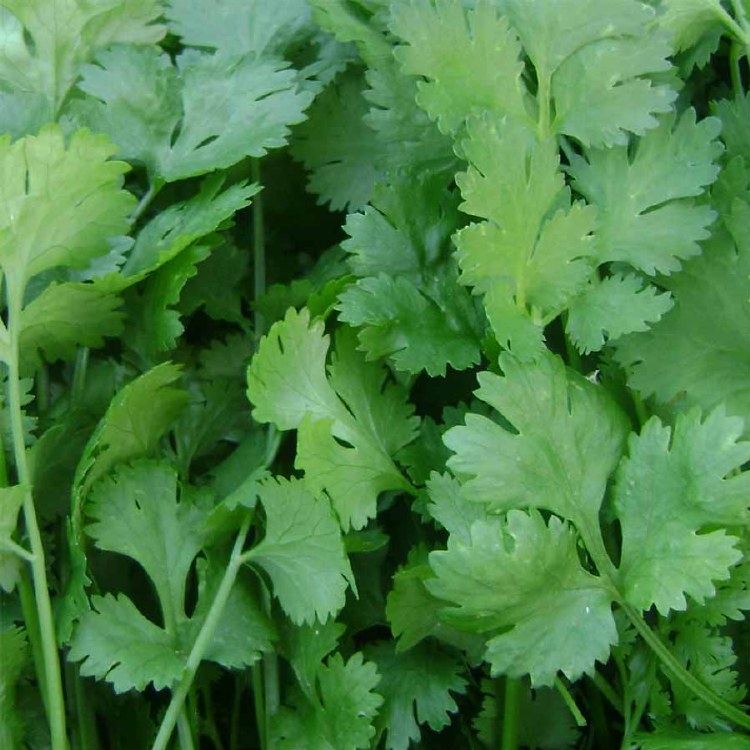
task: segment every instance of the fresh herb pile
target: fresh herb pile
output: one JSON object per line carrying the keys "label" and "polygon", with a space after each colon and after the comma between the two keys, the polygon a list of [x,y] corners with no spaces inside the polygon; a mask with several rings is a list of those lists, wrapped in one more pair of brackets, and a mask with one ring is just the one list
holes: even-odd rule
{"label": "fresh herb pile", "polygon": [[733,0],[0,0],[0,270],[2,274],[0,456],[0,749],[4,750],[341,750],[580,749],[735,750],[750,748],[750,721],[745,702],[750,681],[750,227],[750,1]]}

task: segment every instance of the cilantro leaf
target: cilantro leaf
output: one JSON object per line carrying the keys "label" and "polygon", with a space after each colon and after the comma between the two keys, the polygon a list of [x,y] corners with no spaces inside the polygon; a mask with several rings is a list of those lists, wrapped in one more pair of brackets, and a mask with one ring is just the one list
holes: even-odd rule
{"label": "cilantro leaf", "polygon": [[430,553],[430,564],[437,577],[426,582],[427,588],[436,596],[455,605],[442,613],[445,620],[458,627],[489,634],[485,656],[494,674],[502,673],[515,678],[529,673],[533,685],[551,685],[558,671],[573,680],[593,670],[597,660],[606,662],[610,647],[618,638],[611,607],[612,593],[607,583],[583,570],[578,557],[576,535],[572,528],[553,515],[546,524],[538,512],[511,510],[503,521],[497,517],[472,524],[469,543],[449,537],[448,550]]}
{"label": "cilantro leaf", "polygon": [[75,632],[68,658],[72,661],[82,661],[80,669],[82,675],[104,679],[111,684],[116,693],[121,693],[133,689],[142,691],[151,683],[157,691],[170,686],[180,677],[184,663],[174,639],[164,630],[145,618],[128,597],[124,595],[115,596],[108,594],[103,597],[97,596],[92,598],[92,609],[83,616]]}
{"label": "cilantro leaf", "polygon": [[[684,610],[687,606],[686,593],[699,603],[715,594],[714,580],[728,579],[730,567],[740,561],[742,554],[736,547],[738,539],[721,528],[708,532],[708,527],[744,524],[747,518],[746,495],[750,483],[747,474],[730,479],[724,478],[750,458],[750,443],[736,443],[742,431],[741,419],[727,417],[718,409],[701,422],[698,410],[678,416],[674,430],[664,427],[655,416],[644,427],[640,435],[631,437],[628,456],[619,468],[615,501],[623,536],[620,572],[626,598],[638,608],[647,609],[653,605],[665,616],[671,609]],[[654,493],[658,493],[659,503],[654,503]]]}
{"label": "cilantro leaf", "polygon": [[418,741],[421,735],[419,724],[426,724],[432,729],[438,731],[450,724],[452,714],[457,712],[458,708],[452,694],[463,694],[466,688],[466,680],[462,675],[462,665],[453,657],[432,645],[420,645],[403,654],[396,653],[391,642],[380,642],[365,649],[366,657],[375,663],[381,676],[378,689],[384,700],[377,723],[387,730],[386,746],[391,750],[407,750],[412,741]]}
{"label": "cilantro leaf", "polygon": [[507,18],[500,15],[490,2],[480,2],[466,17],[461,0],[439,0],[436,5],[429,0],[413,0],[394,5],[391,22],[391,31],[405,42],[395,53],[405,73],[425,77],[429,81],[418,83],[417,102],[438,124],[442,132],[456,132],[472,112],[488,110],[499,115],[509,115],[523,121],[527,119],[525,103],[526,95],[522,80],[523,64],[520,59],[521,47],[514,31],[509,27]]}
{"label": "cilantro leaf", "polygon": [[600,350],[607,341],[613,342],[625,334],[649,330],[649,325],[659,321],[672,306],[673,302],[670,293],[658,293],[655,286],[646,284],[636,275],[615,273],[588,287],[571,302],[565,328],[577,348],[584,353]]}
{"label": "cilantro leaf", "polygon": [[86,533],[95,540],[96,546],[100,549],[128,556],[140,564],[151,580],[158,595],[167,630],[185,618],[185,589],[189,570],[205,539],[203,524],[210,508],[196,496],[195,502],[177,501],[177,474],[167,463],[142,460],[129,466],[122,467],[110,477],[105,477],[96,484],[87,506],[87,513],[94,521],[86,527]]}
{"label": "cilantro leaf", "polygon": [[19,513],[23,505],[25,493],[29,490],[22,485],[0,488],[0,591],[11,592],[15,587],[21,574],[23,562],[8,545],[13,542],[12,537],[16,530]]}
{"label": "cilantro leaf", "polygon": [[308,120],[296,129],[291,151],[294,158],[302,162],[311,173],[308,182],[308,190],[319,196],[320,203],[329,203],[332,210],[357,210],[369,201],[374,186],[383,176],[381,163],[386,150],[373,130],[365,124],[364,118],[369,108],[363,96],[364,82],[360,74],[346,72],[324,90],[314,101],[308,112]]}
{"label": "cilantro leaf", "polygon": [[331,656],[326,663],[319,667],[317,676],[319,699],[311,704],[301,696],[296,700],[293,708],[283,707],[275,716],[271,728],[272,746],[281,750],[363,750],[370,747],[370,742],[376,731],[372,724],[378,709],[383,701],[381,696],[374,691],[380,679],[374,663],[364,661],[362,653],[355,653],[346,663],[339,653]]}
{"label": "cilantro leaf", "polygon": [[[248,370],[248,397],[254,405],[253,417],[259,422],[272,422],[280,429],[299,429],[296,466],[305,471],[306,480],[316,493],[327,491],[344,529],[363,527],[375,513],[378,493],[386,489],[411,489],[390,457],[415,437],[416,421],[401,389],[394,385],[384,386],[386,373],[382,368],[367,364],[355,350],[353,336],[341,331],[337,339],[336,356],[330,367],[330,377],[326,377],[326,358],[329,342],[319,321],[309,326],[309,312],[304,309],[300,314],[291,308],[283,321],[276,323],[262,342]],[[352,482],[360,487],[359,493],[351,493]]]}
{"label": "cilantro leaf", "polygon": [[[552,140],[538,142],[532,133],[511,119],[494,120],[487,118],[470,120],[462,148],[470,164],[469,170],[456,176],[464,201],[460,206],[463,211],[488,220],[462,229],[455,235],[462,281],[489,295],[484,299],[487,313],[499,342],[526,360],[538,354],[542,345],[542,332],[537,327],[555,317],[584,285],[592,271],[594,210],[578,202],[572,204],[560,170],[557,146]],[[519,321],[535,324],[517,329]]]}
{"label": "cilantro leaf", "polygon": [[53,282],[24,307],[21,316],[20,346],[23,371],[33,372],[44,362],[50,363],[60,359],[69,360],[74,359],[79,346],[85,346],[93,348],[102,346],[105,338],[119,335],[123,328],[123,314],[120,310],[122,300],[101,284],[68,282],[59,284]]}
{"label": "cilantro leaf", "polygon": [[3,175],[4,191],[0,209],[0,262],[8,280],[9,294],[19,309],[28,280],[44,271],[58,267],[85,268],[94,258],[108,251],[107,238],[124,233],[128,227],[127,217],[135,205],[134,197],[122,189],[122,175],[128,167],[121,162],[109,161],[114,149],[105,137],[81,131],[72,134],[67,147],[60,128],[48,125],[36,136],[28,136],[12,144],[7,136],[0,140],[0,169]]}
{"label": "cilantro leaf", "polygon": [[166,15],[170,30],[181,38],[182,43],[201,48],[213,48],[229,54],[243,55],[249,53],[258,56],[265,54],[283,54],[287,46],[304,32],[310,21],[310,8],[306,0],[276,0],[270,3],[265,0],[254,0],[248,3],[244,0],[214,0],[198,4],[188,0],[169,0]]}
{"label": "cilantro leaf", "polygon": [[15,18],[4,16],[4,32],[11,38],[3,47],[4,54],[0,57],[0,81],[18,90],[39,92],[47,98],[48,119],[55,119],[61,105],[79,73],[81,65],[89,60],[96,51],[117,43],[148,44],[158,42],[164,34],[165,26],[156,23],[162,12],[160,0],[107,0],[94,4],[81,0],[3,0],[2,6],[12,13]]}
{"label": "cilantro leaf", "polygon": [[[742,416],[750,426],[750,385],[745,375],[750,367],[750,282],[750,244],[744,240],[736,247],[725,231],[718,231],[713,239],[706,244],[704,254],[688,262],[682,271],[669,279],[668,286],[675,300],[674,307],[648,331],[627,336],[618,342],[616,357],[628,370],[629,385],[646,397],[653,395],[661,403],[677,399],[679,409],[698,405],[706,411],[724,403],[727,413]],[[750,218],[749,208],[745,220]]]}
{"label": "cilantro leaf", "polygon": [[309,492],[301,481],[278,479],[262,484],[259,496],[266,513],[266,532],[262,542],[245,554],[245,559],[261,566],[271,578],[275,595],[290,618],[296,624],[313,623],[317,617],[321,622],[344,606],[346,585],[353,584],[352,572],[344,550],[340,529],[325,497],[317,498]]}
{"label": "cilantro leaf", "polygon": [[648,734],[640,733],[634,737],[642,750],[750,750],[750,740],[745,736],[733,731],[711,734],[681,730],[662,729]]}
{"label": "cilantro leaf", "polygon": [[586,146],[598,147],[627,144],[628,132],[641,135],[658,124],[656,116],[670,111],[678,93],[667,84],[653,84],[648,76],[669,71],[671,67],[668,59],[671,52],[669,37],[656,30],[648,30],[644,27],[639,34],[598,40],[583,47],[561,64],[553,78],[551,88],[556,110],[554,130],[574,137]]}
{"label": "cilantro leaf", "polygon": [[177,58],[177,69],[173,68],[168,58],[156,49],[121,45],[102,52],[97,58],[97,64],[86,66],[79,88],[90,96],[74,108],[75,116],[95,129],[107,133],[119,147],[122,158],[142,162],[155,177],[171,182],[230,166],[246,156],[262,157],[269,149],[285,145],[290,125],[304,120],[304,110],[311,102],[311,93],[298,91],[296,73],[278,59],[263,60],[249,55],[240,57],[187,50]]}
{"label": "cilantro leaf", "polygon": [[521,508],[543,508],[572,521],[578,528],[587,544],[595,544],[599,534],[599,511],[608,478],[619,461],[628,427],[624,416],[602,388],[567,370],[559,358],[549,354],[533,364],[523,364],[504,354],[499,360],[505,377],[486,372],[478,374],[480,387],[476,395],[499,412],[510,428],[479,414],[467,414],[465,426],[452,427],[444,436],[445,444],[456,454],[447,462],[452,471],[465,478],[461,491],[467,499],[482,502],[490,512]]}
{"label": "cilantro leaf", "polygon": [[701,195],[705,187],[714,181],[720,169],[715,162],[723,149],[717,139],[721,123],[717,118],[707,118],[697,123],[694,110],[688,109],[676,123],[673,115],[663,118],[660,126],[641,138],[633,154],[625,146],[588,152],[588,160],[576,156],[570,170],[575,179],[574,188],[599,209],[599,261],[624,261],[648,274],[672,272],[680,268],[680,260],[700,253],[698,241],[709,237],[708,228],[716,215],[707,205],[696,204],[693,198]]}
{"label": "cilantro leaf", "polygon": [[457,225],[456,196],[445,189],[444,180],[439,177],[421,180],[406,176],[376,189],[371,204],[362,213],[350,214],[344,228],[350,236],[341,246],[350,254],[349,263],[355,274],[365,277],[339,294],[340,319],[361,328],[358,335],[361,348],[370,360],[389,355],[397,369],[418,373],[425,369],[429,375],[443,375],[448,364],[457,369],[464,369],[478,362],[481,327],[478,314],[469,294],[456,285],[457,273],[449,237]]}

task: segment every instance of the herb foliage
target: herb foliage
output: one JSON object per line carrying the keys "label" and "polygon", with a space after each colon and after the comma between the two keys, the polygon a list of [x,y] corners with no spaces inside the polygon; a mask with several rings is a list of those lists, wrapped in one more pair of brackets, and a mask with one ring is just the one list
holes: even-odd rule
{"label": "herb foliage", "polygon": [[0,270],[2,274],[0,449],[0,748],[16,749],[344,750],[430,748],[717,750],[750,748],[746,620],[750,592],[750,4],[741,0],[0,0]]}

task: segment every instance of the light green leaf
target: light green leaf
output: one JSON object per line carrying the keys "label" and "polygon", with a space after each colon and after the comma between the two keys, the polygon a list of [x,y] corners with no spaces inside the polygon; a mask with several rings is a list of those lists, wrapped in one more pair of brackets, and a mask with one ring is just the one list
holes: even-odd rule
{"label": "light green leaf", "polygon": [[457,131],[473,112],[489,111],[496,115],[509,115],[526,122],[525,90],[521,77],[523,70],[520,44],[506,17],[500,16],[491,2],[481,1],[467,15],[461,0],[413,0],[394,5],[390,30],[406,43],[395,51],[405,73],[425,77],[429,81],[418,83],[418,102],[446,133]]}
{"label": "light green leaf", "polygon": [[319,667],[318,676],[319,701],[311,705],[300,695],[293,708],[283,707],[275,716],[271,728],[271,747],[275,750],[364,750],[369,747],[376,730],[371,723],[383,701],[381,696],[374,691],[380,678],[373,663],[365,662],[361,653],[356,653],[345,663],[340,654],[334,654],[327,663]]}
{"label": "light green leaf", "polygon": [[661,6],[662,12],[658,19],[659,25],[672,35],[674,51],[679,52],[684,51],[699,44],[704,37],[721,26],[723,18],[727,12],[722,6],[720,0],[661,0]]}
{"label": "light green leaf", "polygon": [[[9,543],[15,543],[12,537],[16,531],[18,516],[23,504],[25,495],[28,489],[22,485],[0,488],[0,590],[10,593],[15,587],[22,572],[22,566],[27,563],[21,560],[12,549],[7,548]],[[2,681],[2,659],[0,659],[0,684]],[[0,699],[3,693],[0,688]]]}
{"label": "light green leaf", "polygon": [[461,484],[449,474],[439,474],[433,471],[427,484],[430,501],[427,507],[430,514],[452,537],[464,543],[469,543],[471,525],[476,521],[483,520],[488,517],[485,504],[470,500],[463,494]]}
{"label": "light green leaf", "polygon": [[743,555],[737,547],[738,539],[717,526],[745,525],[748,519],[747,498],[750,487],[750,475],[742,474],[734,478],[725,478],[750,458],[750,443],[737,443],[743,428],[741,419],[726,417],[720,408],[702,421],[697,410],[678,416],[674,429],[663,426],[655,416],[644,427],[640,435],[631,437],[628,455],[618,472],[615,500],[623,537],[620,569],[626,600],[643,610],[655,605],[662,614],[687,608],[686,593],[699,603],[716,593],[714,581],[729,578],[731,568]]}
{"label": "light green leaf", "polygon": [[600,350],[607,342],[611,342],[628,333],[646,331],[672,307],[673,302],[670,293],[658,293],[656,286],[644,285],[643,280],[632,274],[623,275],[616,273],[587,288],[571,302],[566,323],[567,332],[578,349],[584,353]]}
{"label": "light green leaf", "polygon": [[572,136],[588,147],[623,145],[627,143],[629,132],[640,135],[659,124],[655,115],[670,112],[678,93],[666,84],[653,84],[648,75],[670,71],[671,44],[668,36],[658,32],[645,30],[636,36],[605,39],[586,45],[568,58],[558,69],[552,80],[552,93],[556,108],[556,115],[553,127],[557,132]]}
{"label": "light green leaf", "polygon": [[453,657],[430,644],[422,644],[403,654],[395,653],[392,642],[380,642],[365,649],[366,656],[376,664],[381,677],[377,690],[385,699],[376,723],[387,730],[386,747],[390,750],[408,750],[411,742],[420,740],[421,733],[419,724],[427,724],[432,730],[439,731],[451,723],[451,715],[459,710],[452,694],[463,694],[466,688],[466,680],[462,675],[462,665]]}
{"label": "light green leaf", "polygon": [[118,336],[123,329],[123,315],[120,309],[122,300],[98,283],[78,283],[70,282],[59,284],[53,282],[47,287],[23,309],[20,320],[20,347],[23,371],[34,373],[44,362],[51,363],[61,359],[73,360],[80,346],[95,348],[103,346],[105,337]]}
{"label": "light green leaf", "polygon": [[108,594],[104,597],[96,596],[92,598],[93,609],[84,614],[74,636],[68,658],[74,662],[81,661],[80,671],[82,675],[107,680],[118,694],[132,689],[142,691],[151,683],[157,691],[169,687],[180,677],[184,664],[178,645],[171,636],[143,616],[127,596]]}
{"label": "light green leaf", "polygon": [[73,110],[81,121],[109,135],[121,148],[121,155],[144,163],[155,177],[171,182],[228,167],[247,156],[261,157],[270,149],[285,145],[291,125],[302,121],[313,95],[298,89],[297,75],[278,59],[259,59],[249,55],[240,57],[187,50],[178,57],[176,72],[167,57],[154,49],[121,46],[110,49],[98,56],[97,65],[86,67],[79,87],[92,97]]}
{"label": "light green leaf", "polygon": [[309,486],[317,493],[325,490],[330,496],[343,528],[360,528],[376,513],[377,493],[387,489],[409,490],[410,486],[390,458],[415,437],[416,421],[402,389],[394,385],[384,385],[387,374],[383,368],[367,364],[356,351],[353,332],[341,330],[337,338],[336,354],[327,379],[325,369],[328,341],[320,321],[309,326],[309,313],[305,308],[300,314],[291,309],[283,321],[274,324],[248,369],[248,397],[255,406],[253,414],[257,421],[274,423],[280,429],[299,429],[296,466],[304,471]]}
{"label": "light green leaf", "polygon": [[[750,244],[745,241],[737,249],[725,232],[719,231],[705,247],[704,254],[688,262],[682,271],[670,278],[668,286],[675,300],[674,307],[648,331],[627,336],[618,342],[616,358],[629,369],[628,384],[646,397],[653,396],[661,403],[673,402],[674,406],[684,409],[698,404],[706,412],[723,403],[729,414],[741,416],[745,421],[746,436],[750,433],[750,381],[746,376],[750,369]],[[738,226],[738,235],[750,236],[750,209],[745,208],[745,217]]]}
{"label": "light green leaf", "polygon": [[180,37],[183,44],[203,48],[214,48],[223,53],[242,55],[250,53],[254,55],[283,55],[287,47],[307,30],[310,24],[311,12],[309,4],[304,0],[211,0],[195,4],[192,0],[169,0],[166,15],[170,31]]}
{"label": "light green leaf", "polygon": [[742,735],[736,732],[728,732],[709,734],[684,730],[675,730],[663,729],[650,734],[640,733],[633,738],[638,742],[640,750],[750,750],[750,740],[746,735]]}
{"label": "light green leaf", "polygon": [[87,507],[87,514],[94,522],[86,526],[86,533],[95,540],[96,546],[100,549],[128,556],[140,564],[153,583],[160,601],[166,629],[171,631],[181,621],[185,620],[185,591],[189,569],[206,539],[204,524],[211,506],[195,494],[178,502],[177,474],[171,466],[163,462],[142,460],[116,470],[114,474],[99,481],[93,489]]}
{"label": "light green leaf", "polygon": [[244,555],[247,561],[260,565],[270,575],[275,595],[294,624],[312,623],[317,619],[324,621],[344,606],[346,586],[353,583],[352,572],[345,554],[340,529],[325,497],[317,498],[306,489],[303,481],[279,479],[262,484],[260,498],[266,513],[266,532],[262,542]]}
{"label": "light green leaf", "polygon": [[575,157],[570,170],[575,179],[574,188],[599,209],[598,237],[599,241],[599,259],[604,262],[624,261],[649,274],[661,273],[668,274],[680,268],[680,260],[700,253],[699,241],[709,237],[708,227],[717,215],[706,205],[696,203],[692,198],[702,195],[705,188],[716,179],[720,169],[715,162],[723,150],[717,138],[722,123],[716,118],[706,118],[697,124],[694,110],[688,109],[676,123],[674,116],[664,117],[659,127],[642,138],[633,153],[626,146],[588,152],[588,161]]}
{"label": "light green leaf", "polygon": [[509,119],[495,120],[485,118],[470,121],[462,149],[471,166],[456,178],[464,200],[460,207],[463,211],[488,220],[462,229],[455,235],[462,282],[476,287],[477,291],[493,293],[484,301],[498,340],[512,350],[528,348],[528,344],[515,333],[519,330],[514,318],[528,315],[536,325],[555,317],[584,285],[591,273],[595,250],[593,234],[595,213],[593,209],[578,202],[571,204],[570,195],[560,171],[557,145],[551,140],[539,142],[531,132]]}
{"label": "light green leaf", "polygon": [[9,137],[0,139],[0,175],[3,186],[3,198],[0,202],[0,262],[8,280],[8,295],[19,308],[28,279],[42,272],[57,267],[85,268],[95,257],[108,253],[107,238],[127,232],[127,218],[136,203],[134,197],[122,189],[122,175],[128,168],[123,162],[109,161],[114,149],[105,137],[80,131],[73,134],[67,146],[58,126],[47,126],[36,136],[28,136],[12,144]]}
{"label": "light green leaf", "polygon": [[550,78],[564,60],[587,45],[598,40],[641,35],[655,14],[647,5],[631,0],[610,0],[605,4],[595,0],[558,0],[554,3],[547,0],[499,0],[499,5],[507,14],[535,68],[539,80]]}
{"label": "light green leaf", "polygon": [[602,580],[584,571],[578,558],[576,533],[553,515],[547,525],[538,512],[511,510],[504,521],[498,518],[472,524],[470,541],[467,545],[454,538],[449,538],[448,550],[430,553],[430,564],[437,576],[425,584],[434,595],[451,603],[454,607],[444,610],[444,618],[453,625],[489,634],[486,656],[493,674],[504,674],[514,678],[529,674],[533,685],[551,685],[559,671],[573,681],[594,670],[596,661],[606,661],[611,647],[618,637],[611,609],[612,593]]}
{"label": "light green leaf", "polygon": [[89,61],[96,51],[117,43],[149,44],[158,42],[165,34],[165,27],[156,23],[162,12],[160,0],[104,0],[94,3],[83,0],[2,0],[1,5],[14,16],[2,11],[1,22],[3,42],[0,58],[0,80],[7,86],[23,91],[32,91],[46,96],[50,115],[48,119],[55,119],[59,109],[79,73],[82,64]]}
{"label": "light green leaf", "polygon": [[485,371],[478,376],[480,387],[476,395],[499,412],[508,427],[481,415],[467,414],[465,426],[451,428],[444,436],[445,443],[455,454],[447,464],[460,477],[466,477],[461,491],[468,500],[480,501],[492,512],[521,508],[543,508],[574,522],[588,543],[599,534],[599,511],[608,479],[620,458],[628,428],[627,419],[603,389],[566,368],[558,357],[548,354],[533,364],[521,364],[507,354],[500,357],[504,378]]}

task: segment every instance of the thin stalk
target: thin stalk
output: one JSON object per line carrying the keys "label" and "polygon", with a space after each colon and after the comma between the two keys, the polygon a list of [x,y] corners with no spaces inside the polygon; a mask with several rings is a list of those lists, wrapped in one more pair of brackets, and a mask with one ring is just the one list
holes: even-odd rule
{"label": "thin stalk", "polygon": [[722,699],[685,669],[658,636],[648,625],[637,610],[627,603],[623,603],[622,606],[626,614],[638,632],[659,659],[662,669],[672,678],[676,680],[716,712],[743,729],[750,730],[750,716]]}
{"label": "thin stalk", "polygon": [[244,688],[242,675],[236,675],[234,680],[235,684],[235,688],[233,696],[230,718],[230,729],[229,750],[238,750],[239,744],[240,716],[242,695]]}
{"label": "thin stalk", "polygon": [[506,678],[505,682],[501,747],[502,750],[518,750],[519,746],[520,714],[520,706],[522,694],[522,684],[518,679]]}
{"label": "thin stalk", "polygon": [[598,671],[594,671],[593,675],[591,679],[596,687],[606,699],[610,705],[618,714],[623,715],[622,699],[618,696],[616,691]]}
{"label": "thin stalk", "polygon": [[46,715],[49,715],[48,701],[46,687],[47,681],[37,614],[32,587],[29,578],[28,570],[24,568],[21,573],[17,586],[20,598],[23,617],[26,627],[26,632],[31,650],[36,675],[41,687],[40,691]]}
{"label": "thin stalk", "polygon": [[587,721],[580,710],[568,688],[559,676],[555,678],[554,685],[574,719],[578,727],[583,727],[587,726]]}
{"label": "thin stalk", "polygon": [[278,656],[274,653],[264,653],[262,658],[265,701],[265,733],[267,741],[270,734],[270,729],[273,718],[278,711],[280,706],[280,691],[278,665]]}
{"label": "thin stalk", "polygon": [[[265,323],[264,318],[257,306],[258,301],[266,291],[266,265],[265,234],[262,192],[253,197],[252,208],[253,246],[254,283],[253,298],[255,304],[254,315],[254,326],[256,341],[260,340],[264,332]],[[251,159],[251,180],[257,184],[261,184],[261,169],[259,159]]]}
{"label": "thin stalk", "polygon": [[195,747],[190,723],[185,712],[180,710],[177,720],[177,727],[180,746],[181,750],[195,750]]}
{"label": "thin stalk", "polygon": [[265,707],[262,670],[260,664],[256,663],[251,666],[252,676],[252,682],[255,717],[260,750],[266,750],[267,744],[265,716],[266,716]]}
{"label": "thin stalk", "polygon": [[135,225],[158,194],[165,183],[160,180],[156,180],[149,183],[149,186],[146,192],[144,193],[130,217],[129,222],[131,226]]}
{"label": "thin stalk", "polygon": [[219,623],[242,562],[241,552],[252,519],[249,514],[237,535],[228,565],[205,620],[197,636],[186,662],[180,681],[174,690],[166,712],[159,728],[152,750],[166,750],[169,741],[175,726],[179,719],[186,699],[194,680],[197,671]]}
{"label": "thin stalk", "polygon": [[35,562],[33,554],[28,551],[23,547],[12,540],[8,539],[0,542],[0,551],[5,551],[16,555],[25,561],[31,563]]}
{"label": "thin stalk", "polygon": [[44,678],[50,729],[51,750],[67,750],[66,719],[60,665],[46,571],[45,553],[31,490],[31,480],[24,439],[19,364],[19,345],[21,300],[19,294],[17,299],[9,298],[8,325],[12,355],[8,364],[8,404],[10,413],[14,455],[18,482],[25,487],[23,509],[25,526],[33,559],[31,563],[33,588],[44,664]]}
{"label": "thin stalk", "polygon": [[[742,24],[734,19],[722,6],[717,3],[712,5],[712,9],[717,17],[724,25],[736,38],[740,42],[747,46],[750,41],[746,30]],[[744,11],[737,0],[732,0],[732,4],[738,19],[744,19]]]}
{"label": "thin stalk", "polygon": [[100,747],[97,734],[96,720],[90,704],[85,695],[85,686],[76,667],[70,664],[70,683],[72,683],[75,699],[78,736],[78,743],[75,750],[96,750]]}
{"label": "thin stalk", "polygon": [[71,387],[71,406],[75,406],[80,403],[85,392],[85,388],[89,359],[90,349],[87,347],[81,347],[77,350]]}

